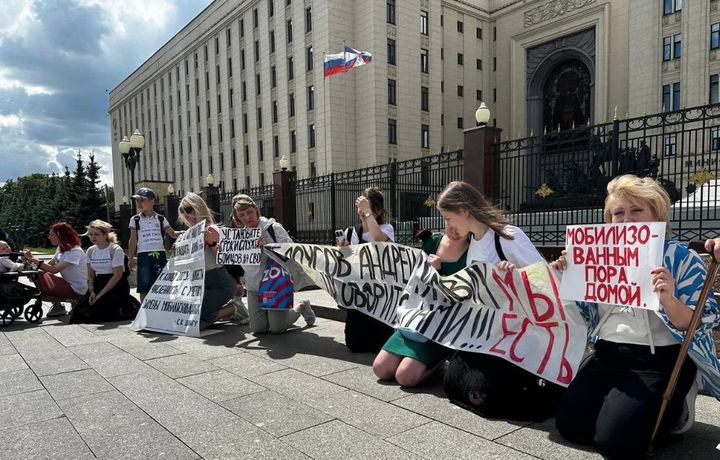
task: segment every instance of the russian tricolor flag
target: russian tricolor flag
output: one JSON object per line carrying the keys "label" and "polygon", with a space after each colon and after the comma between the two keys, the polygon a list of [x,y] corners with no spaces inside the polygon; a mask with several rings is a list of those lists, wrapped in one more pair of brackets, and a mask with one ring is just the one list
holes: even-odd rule
{"label": "russian tricolor flag", "polygon": [[372,53],[365,51],[360,51],[345,45],[345,51],[342,53],[326,55],[324,59],[324,76],[327,77],[339,73],[343,73],[348,71],[353,68],[361,66],[370,63],[372,59]]}
{"label": "russian tricolor flag", "polygon": [[324,62],[324,77],[327,77],[337,73],[343,73],[347,71],[345,64],[346,64],[345,57],[345,53],[339,53],[337,54],[333,54],[325,55]]}

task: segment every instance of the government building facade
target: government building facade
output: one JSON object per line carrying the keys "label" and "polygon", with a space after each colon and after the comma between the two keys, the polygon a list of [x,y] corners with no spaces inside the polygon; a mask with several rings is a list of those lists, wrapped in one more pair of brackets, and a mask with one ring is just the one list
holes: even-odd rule
{"label": "government building facade", "polygon": [[[475,126],[474,111],[484,101],[492,113],[490,123],[502,129],[502,140],[609,121],[616,117],[630,117],[719,102],[720,1],[645,0],[641,1],[611,0],[271,0],[233,1],[215,0],[110,93],[109,104],[116,196],[131,195],[129,176],[117,144],[136,129],[145,135],[145,143],[135,175],[138,181],[169,181],[177,191],[198,191],[209,174],[227,191],[269,184],[284,154],[299,179],[431,155],[463,147],[463,130]],[[323,55],[341,53],[345,45],[373,54],[372,63],[324,79]]]}

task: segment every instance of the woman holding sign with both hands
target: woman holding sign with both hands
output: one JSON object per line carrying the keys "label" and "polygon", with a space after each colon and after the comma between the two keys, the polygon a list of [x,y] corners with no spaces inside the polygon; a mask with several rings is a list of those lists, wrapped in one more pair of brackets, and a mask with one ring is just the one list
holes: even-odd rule
{"label": "woman holding sign with both hands", "polygon": [[226,304],[233,298],[235,290],[235,282],[223,265],[217,264],[216,259],[220,236],[211,212],[203,199],[195,193],[187,193],[181,201],[178,210],[181,222],[190,228],[205,219],[206,224],[204,237],[205,245],[205,267],[204,290],[200,322],[200,329],[206,328],[214,322],[230,318],[235,311],[234,306]]}
{"label": "woman holding sign with both hands", "polygon": [[[694,308],[706,275],[706,269],[698,255],[676,241],[665,241],[663,265],[652,270],[652,282],[660,302],[660,311],[650,311],[612,305],[578,302],[579,307],[590,324],[591,335],[597,337],[594,356],[572,381],[560,405],[556,419],[557,427],[561,435],[572,442],[596,444],[601,453],[610,458],[641,458],[648,448],[665,390]],[[669,403],[657,438],[686,431],[693,423],[698,381],[716,397],[720,397],[720,368],[710,330],[720,321],[715,300],[711,295],[703,307],[702,320],[680,374],[673,398]],[[607,185],[608,195],[605,201],[605,219],[607,223],[668,222],[671,201],[666,191],[654,179],[625,175],[614,179]],[[561,271],[568,267],[564,255],[552,264]]]}

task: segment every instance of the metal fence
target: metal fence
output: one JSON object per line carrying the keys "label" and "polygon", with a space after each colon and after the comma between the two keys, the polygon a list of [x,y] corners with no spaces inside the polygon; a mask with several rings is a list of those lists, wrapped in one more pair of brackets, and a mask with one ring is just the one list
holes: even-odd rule
{"label": "metal fence", "polygon": [[629,173],[657,179],[668,192],[673,203],[671,213],[672,237],[685,241],[719,236],[720,226],[718,186],[718,155],[720,151],[720,105],[711,105],[639,117],[616,120],[612,122],[497,143],[493,152],[496,171],[493,196],[515,224],[523,228],[538,246],[564,244],[566,224],[603,223],[602,210],[607,184],[613,177]]}
{"label": "metal fence", "polygon": [[219,209],[215,211],[219,213],[218,222],[227,222],[231,217],[233,212],[232,205],[232,197],[240,193],[245,194],[253,198],[260,211],[261,215],[271,217],[274,215],[274,184],[259,186],[248,189],[243,189],[236,192],[220,192],[219,201]]}
{"label": "metal fence", "polygon": [[355,200],[365,188],[374,186],[383,189],[385,209],[389,212],[395,230],[396,241],[403,244],[412,244],[415,230],[421,226],[441,230],[442,222],[434,206],[435,198],[450,181],[463,179],[463,151],[459,150],[401,162],[394,162],[357,170],[298,180],[295,184],[295,198],[297,231],[296,240],[306,243],[334,243],[334,230],[359,225]]}

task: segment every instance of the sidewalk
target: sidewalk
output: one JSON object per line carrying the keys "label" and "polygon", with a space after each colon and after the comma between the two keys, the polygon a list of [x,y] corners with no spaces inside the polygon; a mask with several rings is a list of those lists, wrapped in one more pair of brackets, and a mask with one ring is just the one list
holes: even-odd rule
{"label": "sidewalk", "polygon": [[[343,323],[318,317],[317,326],[279,336],[249,334],[248,328],[227,323],[220,326],[221,333],[198,339],[129,331],[125,324],[69,325],[55,319],[34,326],[21,319],[0,331],[0,426],[3,430],[4,458],[214,458],[261,458],[376,459],[453,458],[551,459],[602,458],[590,449],[568,446],[559,438],[552,421],[530,424],[484,419],[444,400],[439,376],[420,389],[406,390],[394,384],[379,384],[371,371],[372,355],[349,353],[343,343]],[[715,446],[720,442],[720,405],[709,397],[698,397],[696,424],[682,441],[657,451],[654,459],[719,459]],[[333,310],[332,300],[320,290],[297,294],[298,298],[308,297],[324,316]]]}

